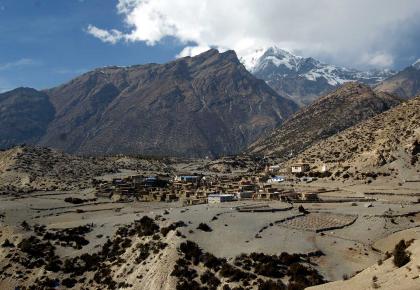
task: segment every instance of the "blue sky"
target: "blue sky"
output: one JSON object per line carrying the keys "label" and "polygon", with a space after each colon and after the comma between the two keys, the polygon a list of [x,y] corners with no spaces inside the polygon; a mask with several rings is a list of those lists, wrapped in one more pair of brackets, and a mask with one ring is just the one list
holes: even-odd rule
{"label": "blue sky", "polygon": [[322,0],[263,0],[182,0],[0,0],[0,92],[20,86],[27,86],[39,89],[52,87],[65,82],[93,68],[111,65],[130,65],[154,62],[161,63],[174,59],[178,55],[194,55],[213,46],[221,50],[234,49],[244,60],[253,55],[255,50],[274,45],[306,57],[311,56],[325,62],[360,69],[390,68],[401,69],[413,63],[420,55],[420,0],[342,0],[338,1]]}
{"label": "blue sky", "polygon": [[86,29],[91,22],[105,27],[114,27],[121,28],[122,24],[121,18],[116,12],[116,1],[98,0],[0,0],[0,90],[4,91],[19,86],[25,86],[34,87],[39,89],[51,87],[64,82],[92,68],[110,65],[127,65],[151,62],[164,62],[174,58],[180,48],[176,41],[167,40],[160,44],[152,47],[140,42],[120,43],[113,45],[105,43],[86,33]]}

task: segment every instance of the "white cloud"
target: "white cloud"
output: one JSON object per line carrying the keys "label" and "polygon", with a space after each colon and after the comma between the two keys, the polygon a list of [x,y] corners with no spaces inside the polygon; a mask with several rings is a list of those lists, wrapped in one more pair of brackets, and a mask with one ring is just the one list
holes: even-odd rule
{"label": "white cloud", "polygon": [[89,25],[86,31],[86,32],[103,41],[109,43],[114,44],[118,42],[120,40],[124,38],[124,34],[119,31],[114,29],[110,30],[104,30],[96,27],[92,25]]}
{"label": "white cloud", "polygon": [[87,72],[89,70],[84,68],[80,69],[74,69],[62,68],[58,68],[56,69],[52,69],[53,73],[64,75],[79,75]]}
{"label": "white cloud", "polygon": [[27,58],[23,58],[16,61],[0,64],[0,70],[7,70],[11,69],[16,68],[27,66],[38,65],[41,63],[32,59]]}
{"label": "white cloud", "polygon": [[392,66],[394,62],[393,56],[389,54],[384,52],[378,52],[372,55],[365,55],[364,58],[365,62],[375,67],[383,68],[387,68]]}
{"label": "white cloud", "polygon": [[[115,43],[120,40],[145,42],[149,45],[154,45],[166,37],[174,37],[187,46],[179,55],[194,54],[199,52],[205,47],[227,48],[236,50],[240,56],[245,57],[258,48],[276,44],[281,47],[304,55],[319,56],[332,59],[342,64],[382,66],[392,64],[392,50],[401,42],[399,29],[406,29],[405,24],[420,17],[420,0],[397,1],[393,0],[342,0],[338,1],[326,0],[263,0],[176,0],[119,0],[117,7],[119,13],[123,16],[127,29],[126,34],[116,30],[103,30],[92,25],[88,27],[88,32],[106,42]],[[192,47],[191,43],[197,44],[196,48]],[[366,60],[366,55],[373,56]]]}
{"label": "white cloud", "polygon": [[192,56],[197,55],[210,49],[211,47],[207,45],[199,45],[195,46],[186,46],[177,56],[177,58],[181,57]]}

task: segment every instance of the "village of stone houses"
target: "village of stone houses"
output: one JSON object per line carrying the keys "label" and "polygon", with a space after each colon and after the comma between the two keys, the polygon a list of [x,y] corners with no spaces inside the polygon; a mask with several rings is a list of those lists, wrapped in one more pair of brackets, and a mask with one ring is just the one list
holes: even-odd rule
{"label": "village of stone houses", "polygon": [[[0,289],[271,289],[325,289],[342,289],[359,289],[358,283],[375,288],[385,283],[398,289],[397,282],[415,288],[419,285],[419,266],[415,265],[419,247],[413,247],[420,232],[419,179],[404,179],[379,172],[367,172],[361,177],[343,175],[333,163],[312,163],[303,159],[282,162],[275,158],[241,155],[216,159],[145,158],[122,156],[91,158],[76,157],[51,149],[23,145],[0,153],[3,168],[0,202],[0,258]],[[400,246],[408,266],[395,268],[396,245],[402,240],[404,244]],[[401,270],[407,278],[401,281],[389,275]]]}

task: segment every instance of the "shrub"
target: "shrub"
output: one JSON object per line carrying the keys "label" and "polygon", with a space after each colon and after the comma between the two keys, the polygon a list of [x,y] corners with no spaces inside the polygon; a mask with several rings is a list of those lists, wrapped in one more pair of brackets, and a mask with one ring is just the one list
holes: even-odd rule
{"label": "shrub", "polygon": [[304,266],[298,263],[295,263],[290,266],[288,270],[288,275],[292,277],[292,279],[296,280],[299,277],[306,276],[308,273],[308,269]]}
{"label": "shrub", "polygon": [[47,263],[45,267],[46,270],[49,271],[56,273],[60,271],[61,269],[61,265],[63,264],[61,260],[60,260],[58,256],[53,256],[48,258]]}
{"label": "shrub", "polygon": [[44,240],[55,240],[59,241],[64,242],[67,247],[73,243],[73,247],[80,250],[84,246],[88,245],[89,241],[83,237],[84,235],[92,231],[92,227],[89,225],[84,225],[84,226],[54,231],[54,232],[50,231],[46,232],[43,237]]}
{"label": "shrub", "polygon": [[117,284],[112,278],[111,274],[112,272],[110,268],[108,267],[101,267],[95,274],[93,279],[96,283],[106,285],[108,286],[108,289],[116,289]]}
{"label": "shrub", "polygon": [[64,199],[65,202],[75,204],[81,204],[87,201],[79,198],[72,197],[68,197]]}
{"label": "shrub", "polygon": [[303,290],[308,287],[307,286],[307,285],[303,283],[299,282],[292,282],[291,284],[290,282],[287,288],[287,290]]}
{"label": "shrub", "polygon": [[154,220],[147,216],[143,216],[140,220],[136,221],[135,222],[135,229],[138,235],[141,236],[151,236],[159,231],[159,227],[155,222]]}
{"label": "shrub", "polygon": [[215,271],[216,272],[220,270],[222,266],[225,262],[223,259],[220,259],[214,256],[213,254],[209,253],[204,253],[204,254],[200,256],[200,263],[201,261],[204,265],[206,267]]}
{"label": "shrub", "polygon": [[14,247],[14,244],[12,243],[7,239],[3,242],[2,246],[3,248],[10,247]]}
{"label": "shrub", "polygon": [[180,227],[186,227],[186,225],[183,221],[180,221],[173,223],[167,227],[162,227],[160,231],[162,235],[166,237],[168,233],[172,230],[174,230]]}
{"label": "shrub", "polygon": [[180,251],[184,254],[185,259],[186,259],[193,262],[196,266],[199,263],[201,255],[202,255],[202,251],[199,246],[195,243],[190,241],[185,241],[187,242],[181,243],[180,247]]}
{"label": "shrub", "polygon": [[280,281],[275,282],[271,280],[267,280],[269,281],[264,281],[260,282],[259,287],[258,285],[258,290],[285,290],[286,288],[286,286]]}
{"label": "shrub", "polygon": [[301,213],[308,214],[309,213],[301,204],[298,208],[299,212]]}
{"label": "shrub", "polygon": [[280,258],[281,263],[285,265],[290,265],[297,262],[301,261],[301,260],[300,256],[296,254],[291,254],[293,255],[286,253],[288,252],[282,252],[279,258]]}
{"label": "shrub", "polygon": [[394,257],[393,261],[395,266],[400,267],[404,266],[406,264],[410,261],[410,259],[409,255],[406,250],[407,246],[404,240],[401,240],[395,247],[393,253]]}
{"label": "shrub", "polygon": [[230,278],[230,281],[238,282],[241,281],[248,279],[255,279],[256,275],[242,271],[231,265],[227,263],[225,263],[222,267],[220,271],[221,276],[226,278]]}
{"label": "shrub", "polygon": [[150,255],[150,245],[148,244],[140,244],[139,248],[140,252],[137,258],[136,257],[136,262],[139,263],[147,259]]}
{"label": "shrub", "polygon": [[204,223],[200,223],[198,227],[196,228],[199,229],[205,232],[210,232],[212,231],[211,227]]}
{"label": "shrub", "polygon": [[208,270],[204,272],[200,278],[200,281],[204,284],[206,284],[212,288],[216,289],[221,283],[220,280],[210,271]]}
{"label": "shrub", "polygon": [[177,282],[176,290],[189,290],[194,289],[199,290],[204,289],[206,288],[202,288],[199,283],[193,280],[191,281],[181,280]]}
{"label": "shrub", "polygon": [[25,221],[24,220],[21,224],[22,228],[27,231],[31,230],[30,229],[30,225]]}
{"label": "shrub", "polygon": [[174,270],[172,271],[171,276],[175,276],[176,277],[185,279],[190,280],[192,280],[197,277],[197,272],[195,269],[191,269],[190,270],[189,265],[191,263],[184,259],[178,259],[175,266],[174,265]]}
{"label": "shrub", "polygon": [[76,280],[73,278],[66,278],[62,280],[62,285],[66,287],[67,288],[72,288],[77,284],[77,280]]}
{"label": "shrub", "polygon": [[18,246],[21,250],[21,251],[26,253],[30,256],[36,258],[43,258],[48,257],[54,255],[54,252],[55,248],[48,242],[43,242],[36,237],[35,236],[31,236],[31,237],[22,240],[20,244]]}

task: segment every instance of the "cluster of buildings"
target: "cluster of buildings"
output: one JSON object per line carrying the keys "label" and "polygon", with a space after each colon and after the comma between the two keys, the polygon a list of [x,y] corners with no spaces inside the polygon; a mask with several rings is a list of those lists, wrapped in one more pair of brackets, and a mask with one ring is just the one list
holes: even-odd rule
{"label": "cluster of buildings", "polygon": [[111,198],[115,201],[120,201],[136,199],[138,201],[169,201],[176,200],[176,196],[172,192],[167,190],[167,187],[170,182],[170,178],[162,176],[145,176],[138,175],[125,178],[115,178],[110,181],[93,179],[96,190],[96,195],[100,197],[106,197]]}
{"label": "cluster of buildings", "polygon": [[94,180],[97,196],[111,198],[115,201],[154,201],[165,202],[180,201],[184,205],[191,205],[207,203],[218,203],[236,200],[252,199],[255,200],[282,200],[286,201],[301,200],[315,200],[318,198],[316,193],[299,193],[289,189],[279,188],[278,184],[287,180],[286,176],[275,176],[269,179],[256,176],[209,176],[185,174],[181,174],[172,178],[168,176],[144,176],[138,175],[125,178],[116,178],[111,181]]}
{"label": "cluster of buildings", "polygon": [[323,164],[320,169],[314,171],[310,164],[301,161],[290,165],[289,167],[282,167],[278,165],[267,166],[265,170],[266,173],[272,176],[267,182],[274,184],[288,181],[291,182],[311,182],[315,180],[319,177],[323,177],[328,176],[328,168],[327,164]]}

